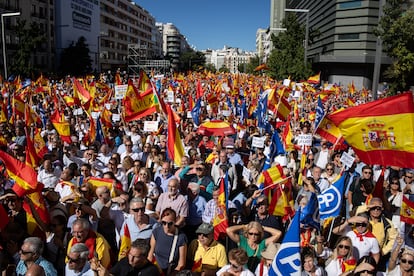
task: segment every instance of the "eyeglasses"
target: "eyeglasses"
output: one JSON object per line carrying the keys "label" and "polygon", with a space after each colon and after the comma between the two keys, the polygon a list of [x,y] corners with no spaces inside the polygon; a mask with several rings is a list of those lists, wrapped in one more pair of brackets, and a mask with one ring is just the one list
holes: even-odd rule
{"label": "eyeglasses", "polygon": [[341,249],[345,248],[346,250],[350,250],[350,246],[341,244],[337,246],[339,247],[337,248]]}
{"label": "eyeglasses", "polygon": [[407,178],[412,179],[414,177],[412,176],[404,176]]}
{"label": "eyeglasses", "polygon": [[370,171],[365,171],[362,173],[367,174],[372,174],[372,172]]}
{"label": "eyeglasses", "polygon": [[259,202],[255,205],[258,207],[263,206],[267,206],[267,203],[265,202]]}
{"label": "eyeglasses", "polygon": [[392,182],[391,185],[396,184],[394,185],[399,185],[399,182]]}
{"label": "eyeglasses", "polygon": [[361,274],[366,273],[371,275],[375,275],[373,274],[376,272],[368,270],[364,270],[359,273]]}
{"label": "eyeglasses", "polygon": [[203,171],[203,168],[199,167],[198,168],[197,166],[196,171]]}
{"label": "eyeglasses", "polygon": [[331,168],[327,168],[326,171],[333,171],[333,169]]}
{"label": "eyeglasses", "polygon": [[26,255],[29,254],[35,254],[33,252],[20,250],[20,252],[19,250],[20,254]]}
{"label": "eyeglasses", "polygon": [[406,263],[411,264],[409,265],[413,265],[414,263],[414,261],[413,260],[401,259],[400,262],[405,264]]}
{"label": "eyeglasses", "polygon": [[382,207],[376,206],[378,207],[374,207],[369,210],[378,211],[382,211]]}
{"label": "eyeglasses", "polygon": [[355,223],[355,226],[358,227],[367,227],[367,223]]}
{"label": "eyeglasses", "polygon": [[140,176],[148,176],[148,174],[146,173],[139,173]]}
{"label": "eyeglasses", "polygon": [[142,208],[136,208],[130,209],[133,211],[137,213],[140,211],[143,212],[145,212],[145,207],[140,207]]}
{"label": "eyeglasses", "polygon": [[127,144],[124,146],[128,147],[132,147],[132,144]]}
{"label": "eyeglasses", "polygon": [[164,226],[168,225],[166,226],[170,227],[175,223],[171,221],[171,222],[162,221],[162,225]]}
{"label": "eyeglasses", "polygon": [[261,235],[259,233],[255,233],[249,232],[248,235],[250,236],[254,236],[258,237]]}
{"label": "eyeglasses", "polygon": [[210,235],[202,233],[198,233],[198,236],[201,236],[206,238]]}
{"label": "eyeglasses", "polygon": [[80,258],[76,259],[75,259],[68,257],[68,262],[71,263],[78,263],[82,260]]}

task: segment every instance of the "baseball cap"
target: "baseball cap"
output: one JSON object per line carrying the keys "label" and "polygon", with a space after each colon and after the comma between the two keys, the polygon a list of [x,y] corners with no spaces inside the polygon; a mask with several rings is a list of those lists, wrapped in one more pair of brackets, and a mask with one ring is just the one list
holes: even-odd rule
{"label": "baseball cap", "polygon": [[198,228],[196,231],[196,234],[207,234],[205,235],[212,233],[214,230],[213,226],[211,224],[207,223],[202,223]]}

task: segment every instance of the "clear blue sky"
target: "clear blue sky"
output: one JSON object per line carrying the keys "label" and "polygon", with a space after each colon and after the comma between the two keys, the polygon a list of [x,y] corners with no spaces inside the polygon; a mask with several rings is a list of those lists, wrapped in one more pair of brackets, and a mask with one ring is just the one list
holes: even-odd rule
{"label": "clear blue sky", "polygon": [[270,0],[162,0],[135,0],[136,3],[154,16],[157,22],[168,23],[173,23],[187,39],[190,45],[195,46],[197,50],[214,49],[222,49],[225,45],[233,47],[237,47],[243,50],[252,51],[256,51],[255,42],[257,28],[269,28],[270,16]]}

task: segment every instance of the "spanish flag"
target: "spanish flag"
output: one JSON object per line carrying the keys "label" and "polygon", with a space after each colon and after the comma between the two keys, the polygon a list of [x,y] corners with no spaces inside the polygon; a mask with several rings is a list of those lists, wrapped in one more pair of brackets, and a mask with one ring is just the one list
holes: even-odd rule
{"label": "spanish flag", "polygon": [[124,107],[124,118],[125,122],[133,121],[151,114],[157,112],[157,105],[158,101],[156,100],[152,89],[148,90],[141,94],[140,95],[138,91],[133,85],[131,80],[128,85],[127,91],[125,97],[123,101]]}
{"label": "spanish flag", "polygon": [[412,202],[407,198],[404,196],[403,195],[402,205],[400,211],[400,220],[409,224],[414,224],[414,202]]}
{"label": "spanish flag", "polygon": [[277,107],[277,117],[283,121],[286,121],[291,111],[291,106],[288,101],[285,97],[281,97],[279,103]]}
{"label": "spanish flag", "polygon": [[88,90],[82,85],[78,79],[74,78],[73,79],[73,84],[74,98],[79,98],[80,101],[82,105],[83,105],[88,102],[91,98],[91,96]]}
{"label": "spanish flag", "polygon": [[341,132],[337,126],[326,116],[322,119],[322,120],[315,132],[315,133],[320,135],[321,137],[326,139],[328,141],[333,144],[342,144],[344,141]]}
{"label": "spanish flag", "polygon": [[353,107],[330,114],[328,118],[337,125],[345,139],[362,161],[368,164],[378,164],[386,166],[390,165],[407,168],[414,167],[414,106],[412,93],[405,93],[400,95],[394,96]]}
{"label": "spanish flag", "polygon": [[319,84],[320,82],[320,76],[321,72],[319,72],[319,73],[313,76],[310,76],[307,81],[308,83],[313,84]]}
{"label": "spanish flag", "polygon": [[169,105],[167,105],[168,122],[167,143],[167,150],[170,161],[171,159],[176,165],[180,166],[181,164],[181,159],[184,155],[184,149],[180,134],[176,126],[176,121],[175,123],[173,111]]}
{"label": "spanish flag", "polygon": [[131,247],[131,238],[128,225],[127,223],[124,223],[123,235],[121,237],[120,246],[119,250],[118,261],[125,257],[128,253]]}
{"label": "spanish flag", "polygon": [[110,190],[114,189],[113,188],[113,179],[99,178],[95,177],[91,177],[86,181],[90,184],[93,191],[94,193],[96,190],[96,188],[103,186],[109,187],[107,188]]}
{"label": "spanish flag", "polygon": [[225,178],[220,179],[219,188],[219,192],[216,209],[213,221],[214,233],[214,240],[218,240],[221,236],[226,234],[226,230],[228,227],[228,217],[227,213],[226,196],[226,183],[227,185]]}
{"label": "spanish flag", "polygon": [[70,127],[69,122],[65,121],[63,114],[59,113],[58,109],[56,109],[54,113],[51,116],[50,120],[63,141],[68,143],[72,143],[70,135]]}

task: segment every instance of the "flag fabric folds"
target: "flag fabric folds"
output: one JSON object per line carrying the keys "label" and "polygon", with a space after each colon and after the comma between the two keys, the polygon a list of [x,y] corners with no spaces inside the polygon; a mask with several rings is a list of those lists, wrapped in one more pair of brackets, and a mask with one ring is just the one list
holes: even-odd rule
{"label": "flag fabric folds", "polygon": [[273,261],[269,271],[268,275],[273,276],[287,275],[296,276],[301,276],[301,267],[300,244],[300,210],[298,210],[293,219],[289,227],[278,251]]}
{"label": "flag fabric folds", "polygon": [[214,234],[214,240],[218,240],[221,236],[226,234],[226,228],[228,228],[228,219],[226,203],[227,202],[226,198],[226,188],[228,184],[225,178],[220,179],[219,188],[219,193],[217,203],[216,212],[213,220]]}
{"label": "flag fabric folds", "polygon": [[168,122],[167,145],[167,150],[169,158],[178,166],[182,165],[181,164],[181,159],[184,155],[184,149],[183,145],[174,117],[173,111],[169,105],[167,105]]}
{"label": "flag fabric folds", "polygon": [[194,107],[191,111],[191,114],[194,124],[197,126],[201,125],[200,124],[201,105],[201,98],[198,98]]}
{"label": "flag fabric folds", "polygon": [[347,143],[351,146],[362,161],[368,164],[377,164],[387,166],[391,165],[406,168],[410,168],[414,167],[414,106],[412,93],[405,93],[400,95],[389,97],[339,111],[329,115],[329,119],[333,121],[339,128]]}
{"label": "flag fabric folds", "polygon": [[320,231],[319,214],[318,205],[318,201],[317,197],[315,193],[311,193],[311,196],[306,206],[301,210],[300,215],[300,223],[304,224],[306,226],[304,227],[309,226],[314,228]]}
{"label": "flag fabric folds", "polygon": [[69,122],[65,121],[63,114],[59,113],[58,109],[56,109],[54,113],[51,116],[50,120],[61,138],[61,140],[70,144],[72,141],[71,142],[70,131],[70,126]]}
{"label": "flag fabric folds", "polygon": [[150,89],[140,94],[130,81],[128,85],[127,91],[125,97],[123,101],[124,107],[124,119],[126,122],[133,121],[151,114],[157,112],[157,102],[155,98],[154,92]]}
{"label": "flag fabric folds", "polygon": [[131,238],[128,225],[127,223],[124,223],[123,235],[121,236],[120,243],[118,259],[118,261],[120,260],[127,255],[131,247]]}
{"label": "flag fabric folds", "polygon": [[410,224],[414,224],[414,203],[404,196],[403,195],[402,205],[400,211],[400,220],[403,222]]}
{"label": "flag fabric folds", "polygon": [[340,144],[344,143],[344,140],[341,133],[340,129],[326,116],[322,118],[322,120],[315,131],[316,134],[318,134],[323,138],[324,138],[328,141],[333,144]]}
{"label": "flag fabric folds", "polygon": [[319,84],[320,82],[320,76],[321,72],[319,72],[319,73],[313,76],[310,76],[307,81],[310,84]]}
{"label": "flag fabric folds", "polygon": [[320,219],[322,220],[326,219],[330,217],[335,217],[340,215],[341,210],[342,206],[344,189],[345,181],[345,174],[344,174],[328,188],[321,193],[321,194],[317,196],[318,200],[319,208]]}
{"label": "flag fabric folds", "polygon": [[318,97],[317,106],[316,110],[315,121],[315,129],[317,129],[320,124],[321,123],[324,116],[325,116],[325,112],[324,107],[321,99],[319,95]]}

